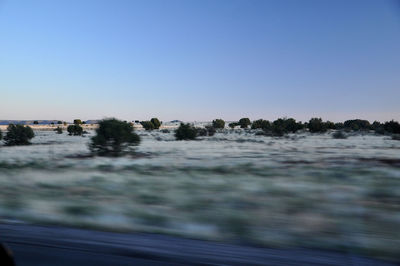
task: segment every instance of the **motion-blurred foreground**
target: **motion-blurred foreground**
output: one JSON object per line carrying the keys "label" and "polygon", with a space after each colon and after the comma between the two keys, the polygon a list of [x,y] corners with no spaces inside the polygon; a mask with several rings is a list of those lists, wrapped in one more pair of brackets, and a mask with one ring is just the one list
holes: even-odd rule
{"label": "motion-blurred foreground", "polygon": [[30,146],[1,147],[0,158],[0,216],[3,221],[25,221],[43,224],[52,224],[120,231],[156,232],[203,239],[217,240],[271,247],[300,247],[337,250],[381,258],[400,260],[400,169],[400,141],[370,133],[355,133],[346,139],[334,139],[331,132],[321,134],[299,133],[280,138],[255,135],[253,130],[223,129],[211,137],[201,137],[196,141],[175,141],[173,131],[165,133],[158,131],[137,131],[142,140],[136,155],[117,158],[88,157],[88,144],[92,131],[85,137],[72,137],[65,134],[56,134],[52,131],[35,131],[36,136]]}

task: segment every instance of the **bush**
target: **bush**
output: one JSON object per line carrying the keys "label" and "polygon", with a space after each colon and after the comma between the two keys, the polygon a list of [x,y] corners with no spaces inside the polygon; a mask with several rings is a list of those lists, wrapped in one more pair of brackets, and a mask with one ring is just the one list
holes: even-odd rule
{"label": "bush", "polygon": [[153,118],[149,121],[152,123],[154,127],[154,129],[159,129],[162,123],[163,122],[160,122],[158,118]]}
{"label": "bush", "polygon": [[58,134],[62,134],[63,132],[62,128],[58,126],[56,129],[53,130]]}
{"label": "bush", "polygon": [[77,125],[81,125],[82,123],[81,119],[75,119],[73,122],[73,124]]}
{"label": "bush", "polygon": [[213,136],[216,132],[216,130],[212,125],[208,125],[203,128],[196,128],[197,134],[199,136]]}
{"label": "bush", "polygon": [[388,122],[385,122],[383,126],[385,131],[389,133],[396,134],[400,134],[400,126],[399,122],[392,120]]}
{"label": "bush", "polygon": [[28,126],[10,124],[7,129],[7,133],[5,137],[4,136],[5,143],[7,146],[20,145],[27,145],[31,144],[29,139],[31,139],[35,136],[33,130]]}
{"label": "bush", "polygon": [[248,118],[241,118],[238,123],[239,124],[241,128],[247,128],[251,123],[250,119]]}
{"label": "bush", "polygon": [[38,125],[38,121],[34,121],[33,123],[34,125]]}
{"label": "bush", "polygon": [[231,122],[233,123],[229,123],[228,126],[232,129],[233,129],[237,126],[240,125],[236,122]]}
{"label": "bush", "polygon": [[225,121],[221,119],[216,119],[212,121],[212,124],[213,128],[217,129],[221,129],[225,128]]}
{"label": "bush", "polygon": [[252,126],[251,124],[251,129],[261,129],[266,130],[270,128],[271,126],[270,122],[266,120],[260,119],[258,120],[253,121]]}
{"label": "bush", "polygon": [[2,136],[2,131],[0,129],[0,141],[2,139],[3,135]]}
{"label": "bush", "polygon": [[62,123],[62,121],[57,121],[57,124],[61,125]]}
{"label": "bush", "polygon": [[355,120],[348,120],[344,122],[344,127],[347,129],[355,131],[362,130],[369,130],[371,126],[369,122],[370,121],[358,119],[353,119]]}
{"label": "bush", "polygon": [[67,128],[67,130],[70,136],[72,135],[75,136],[81,136],[83,131],[83,129],[80,125],[76,124],[72,125],[69,125]]}
{"label": "bush", "polygon": [[341,131],[336,131],[336,132],[332,134],[332,137],[335,139],[345,139],[348,137]]}
{"label": "bush", "polygon": [[177,140],[193,140],[196,138],[197,132],[196,128],[192,125],[188,123],[187,124],[183,123],[181,123],[177,130],[175,132],[175,136]]}
{"label": "bush", "polygon": [[143,126],[143,128],[146,130],[153,130],[155,128],[153,123],[150,121],[143,121],[139,123]]}
{"label": "bush", "polygon": [[308,126],[309,131],[312,133],[322,133],[327,131],[327,128],[325,123],[323,123],[321,118],[311,118],[307,126]]}
{"label": "bush", "polygon": [[134,131],[133,126],[129,123],[124,122],[114,118],[110,119],[106,119],[99,122],[99,127],[96,131],[96,136],[92,137],[90,146],[89,147],[92,152],[100,156],[119,156],[133,151],[133,147],[138,145],[140,142],[140,138]]}

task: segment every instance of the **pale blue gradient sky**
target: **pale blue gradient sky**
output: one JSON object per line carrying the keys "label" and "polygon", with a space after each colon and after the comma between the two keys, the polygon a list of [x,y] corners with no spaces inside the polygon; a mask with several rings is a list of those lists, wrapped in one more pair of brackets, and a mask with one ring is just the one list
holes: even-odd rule
{"label": "pale blue gradient sky", "polygon": [[156,116],[163,120],[175,119],[204,121],[219,117],[230,121],[242,117],[274,119],[278,117],[289,116],[304,121],[314,116],[337,121],[355,117],[376,120],[400,119],[400,6],[397,1],[374,0],[296,1],[276,1],[174,0],[112,1],[66,0],[0,1],[0,119],[94,119],[112,116],[129,120],[141,120]]}

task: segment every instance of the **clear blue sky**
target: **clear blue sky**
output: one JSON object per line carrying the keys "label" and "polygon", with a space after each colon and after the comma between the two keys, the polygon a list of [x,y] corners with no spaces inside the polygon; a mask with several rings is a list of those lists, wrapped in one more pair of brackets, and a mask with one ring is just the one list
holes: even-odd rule
{"label": "clear blue sky", "polygon": [[112,1],[68,0],[0,1],[0,119],[94,119],[113,116],[124,120],[147,119],[155,116],[163,120],[205,121],[220,117],[227,120],[235,120],[244,117],[273,119],[286,116],[304,121],[316,116],[335,121],[358,117],[373,120],[400,119],[400,5],[398,1],[373,0],[297,1],[279,0],[275,1],[175,0]]}

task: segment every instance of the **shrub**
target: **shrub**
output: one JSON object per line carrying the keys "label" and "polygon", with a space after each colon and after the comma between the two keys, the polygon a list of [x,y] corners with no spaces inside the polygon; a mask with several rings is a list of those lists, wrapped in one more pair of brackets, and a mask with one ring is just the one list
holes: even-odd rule
{"label": "shrub", "polygon": [[276,128],[278,128],[285,133],[290,133],[288,132],[294,133],[298,130],[303,128],[303,125],[300,123],[296,122],[296,120],[292,118],[279,118],[273,122],[273,126]]}
{"label": "shrub", "polygon": [[159,129],[162,123],[163,122],[160,122],[158,118],[153,118],[149,121],[152,123],[154,127],[154,129]]}
{"label": "shrub", "polygon": [[5,137],[4,136],[5,143],[7,146],[20,145],[27,145],[31,144],[29,139],[31,139],[35,136],[33,130],[28,126],[10,124],[7,129],[7,133]]}
{"label": "shrub", "polygon": [[69,125],[67,128],[67,130],[70,136],[72,135],[75,136],[81,136],[83,131],[83,129],[80,125],[76,124],[72,125]]}
{"label": "shrub", "polygon": [[175,132],[175,136],[177,140],[193,140],[196,138],[197,132],[196,128],[192,125],[188,123],[181,123],[177,130]]}
{"label": "shrub", "polygon": [[92,152],[100,156],[119,156],[133,151],[133,147],[138,145],[140,142],[140,138],[134,131],[133,126],[129,123],[124,122],[114,118],[110,119],[105,119],[99,122],[99,126],[96,130],[96,136],[92,137],[89,147]]}
{"label": "shrub", "polygon": [[199,136],[213,136],[216,132],[216,130],[212,125],[208,125],[203,128],[196,128],[197,134]]}
{"label": "shrub", "polygon": [[216,128],[215,130],[214,126],[210,125],[206,125],[208,126],[205,126],[205,128],[207,131],[208,136],[213,136],[216,132]]}
{"label": "shrub", "polygon": [[336,129],[336,127],[335,123],[331,122],[332,121],[327,121],[325,124],[327,129]]}
{"label": "shrub", "polygon": [[2,131],[0,129],[0,141],[2,139],[3,135],[2,136]]}
{"label": "shrub", "polygon": [[213,128],[217,129],[221,129],[225,128],[225,121],[221,119],[216,119],[212,121],[212,124]]}
{"label": "shrub", "polygon": [[62,123],[62,121],[57,121],[57,124],[61,125]]}
{"label": "shrub", "polygon": [[73,124],[77,125],[81,125],[82,123],[81,119],[75,119],[73,122]]}
{"label": "shrub", "polygon": [[266,130],[270,128],[271,126],[269,121],[261,119],[253,121],[252,126],[251,124],[251,129],[261,129]]}
{"label": "shrub", "polygon": [[241,128],[247,128],[251,123],[250,119],[248,118],[241,118],[238,123],[239,124]]}
{"label": "shrub", "polygon": [[169,133],[171,132],[167,129],[163,129],[159,131],[162,133]]}
{"label": "shrub", "polygon": [[344,122],[344,127],[350,130],[356,131],[361,130],[369,130],[371,126],[369,122],[370,121],[358,119],[353,119],[355,120],[348,120]]}
{"label": "shrub", "polygon": [[33,123],[34,125],[38,125],[38,121],[34,121]]}
{"label": "shrub", "polygon": [[340,122],[336,123],[335,124],[335,129],[340,130],[338,129],[343,129],[344,128],[344,124]]}
{"label": "shrub", "polygon": [[400,126],[399,122],[392,120],[388,122],[385,122],[383,126],[385,131],[389,133],[396,134],[400,134]]}
{"label": "shrub", "polygon": [[327,131],[327,127],[326,127],[325,123],[323,123],[321,118],[311,118],[308,124],[308,128],[311,133],[315,133],[319,132],[322,133]]}
{"label": "shrub", "polygon": [[53,130],[58,134],[62,134],[63,132],[62,128],[58,126],[58,127]]}
{"label": "shrub", "polygon": [[139,123],[143,126],[143,128],[146,130],[153,130],[155,128],[153,123],[150,121],[143,121]]}
{"label": "shrub", "polygon": [[341,131],[336,131],[336,132],[332,134],[332,137],[335,139],[345,139],[348,137]]}
{"label": "shrub", "polygon": [[233,129],[237,126],[240,125],[236,122],[231,122],[233,123],[229,123],[228,126],[232,129]]}

